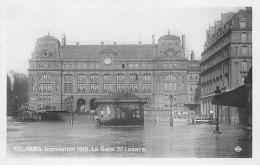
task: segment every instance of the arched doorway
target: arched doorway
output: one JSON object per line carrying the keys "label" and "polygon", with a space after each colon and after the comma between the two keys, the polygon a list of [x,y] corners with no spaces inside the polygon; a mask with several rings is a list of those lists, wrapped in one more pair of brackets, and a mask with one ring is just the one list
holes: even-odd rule
{"label": "arched doorway", "polygon": [[70,113],[71,109],[71,105],[70,100],[71,99],[67,98],[64,100],[63,109],[65,111],[69,111]]}
{"label": "arched doorway", "polygon": [[86,103],[85,100],[83,98],[79,98],[81,99],[78,99],[77,104],[77,112],[85,112],[86,106],[85,107]]}
{"label": "arched doorway", "polygon": [[90,110],[96,110],[98,106],[95,102],[96,98],[92,98],[90,101]]}

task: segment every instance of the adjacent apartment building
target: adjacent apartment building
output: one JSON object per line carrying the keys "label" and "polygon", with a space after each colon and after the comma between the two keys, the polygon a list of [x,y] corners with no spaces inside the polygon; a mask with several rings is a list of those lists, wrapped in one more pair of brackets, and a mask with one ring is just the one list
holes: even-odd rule
{"label": "adjacent apartment building", "polygon": [[105,45],[102,41],[100,45],[81,45],[78,43],[71,45],[66,45],[66,36],[64,35],[61,42],[57,39],[49,35],[38,38],[31,57],[29,61],[30,66],[28,70],[30,79],[29,96],[29,106],[37,111],[45,110],[45,107],[52,107],[48,110],[59,111],[67,111],[71,110],[69,97],[73,94],[74,98],[72,109],[74,111],[83,111],[94,110],[93,100],[97,98],[101,98],[111,92],[132,92],[140,97],[149,99],[147,110],[150,113],[159,113],[165,115],[170,115],[171,104],[169,96],[173,94],[173,104],[176,114],[187,114],[187,110],[199,111],[200,96],[199,93],[199,61],[195,60],[193,52],[190,59],[185,57],[185,36],[179,37],[169,33],[159,38],[157,45],[153,35],[151,44],[142,44],[141,40],[138,44],[118,44],[115,42],[110,45]]}
{"label": "adjacent apartment building", "polygon": [[[201,78],[201,113],[207,115],[211,115],[215,116],[216,107],[211,102],[213,96],[217,85],[224,92],[238,87],[244,84],[244,80],[248,71],[252,65],[252,8],[247,6],[244,10],[242,9],[235,13],[231,12],[221,14],[221,20],[214,21],[214,26],[210,26],[208,30],[206,30],[206,40],[204,50],[201,55],[202,56],[200,64],[201,70],[200,76]],[[220,106],[220,121],[242,123],[242,119],[243,109],[234,107]]]}

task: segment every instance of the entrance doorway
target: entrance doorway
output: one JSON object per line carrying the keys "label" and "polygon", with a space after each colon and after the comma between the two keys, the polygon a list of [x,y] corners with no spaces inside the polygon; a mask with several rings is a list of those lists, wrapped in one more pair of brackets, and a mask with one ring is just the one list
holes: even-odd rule
{"label": "entrance doorway", "polygon": [[95,102],[96,98],[92,98],[90,101],[90,110],[96,110],[98,106]]}
{"label": "entrance doorway", "polygon": [[85,112],[86,106],[85,107],[86,103],[85,100],[83,98],[79,98],[81,99],[78,99],[77,104],[77,112]]}

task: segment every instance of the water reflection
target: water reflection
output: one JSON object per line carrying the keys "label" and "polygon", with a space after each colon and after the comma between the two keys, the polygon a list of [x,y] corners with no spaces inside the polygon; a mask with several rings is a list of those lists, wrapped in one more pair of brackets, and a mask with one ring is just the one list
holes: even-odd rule
{"label": "water reflection", "polygon": [[[227,126],[221,125],[220,129],[224,130],[220,136],[213,135],[214,125],[175,125],[171,128],[168,122],[161,122],[158,126],[154,123],[145,123],[145,127],[95,127],[95,123],[92,123],[88,116],[77,116],[73,127],[67,122],[43,122],[21,123],[8,121],[8,127],[7,131],[8,139],[8,156],[13,157],[51,157],[55,156],[60,157],[141,157],[166,157],[175,158],[180,157],[184,158],[197,157],[249,157],[252,155],[248,151],[250,148],[246,142],[238,140],[244,138],[243,132],[234,126]],[[41,148],[41,151],[23,151],[16,149],[19,147],[25,149],[32,146]],[[63,148],[74,148],[76,151],[49,151],[52,149]],[[237,146],[241,146],[243,150],[238,153],[233,149]]]}

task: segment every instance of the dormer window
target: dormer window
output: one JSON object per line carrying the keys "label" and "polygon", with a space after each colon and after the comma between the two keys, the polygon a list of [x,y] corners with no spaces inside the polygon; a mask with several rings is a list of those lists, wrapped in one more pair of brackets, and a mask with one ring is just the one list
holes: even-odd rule
{"label": "dormer window", "polygon": [[246,28],[246,20],[239,20],[239,24],[240,28]]}

